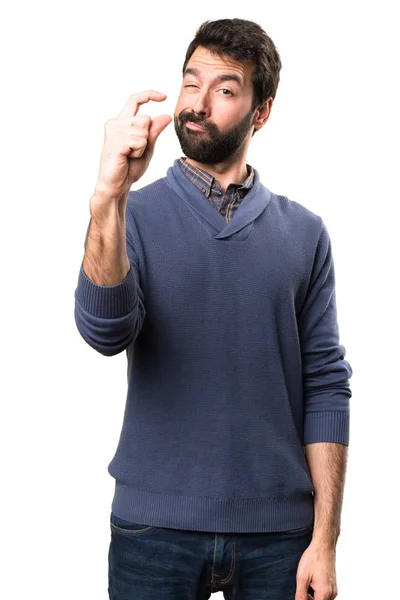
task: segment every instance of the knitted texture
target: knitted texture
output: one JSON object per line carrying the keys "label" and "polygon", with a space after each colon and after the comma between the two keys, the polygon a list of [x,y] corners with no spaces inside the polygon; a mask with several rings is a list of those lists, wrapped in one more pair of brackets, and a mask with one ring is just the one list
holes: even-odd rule
{"label": "knitted texture", "polygon": [[349,410],[351,366],[345,358],[345,347],[340,343],[337,320],[334,268],[330,238],[322,218],[297,202],[272,192],[261,183],[258,170],[254,169],[254,181],[228,223],[184,173],[177,158],[164,177],[129,194],[126,208],[127,250],[132,266],[124,281],[114,286],[98,286],[85,275],[81,264],[75,296],[75,322],[82,337],[93,348],[107,357],[126,351],[128,364],[128,389],[120,439],[107,471],[116,480],[112,510],[123,519],[156,526],[219,532],[262,532],[295,529],[313,523],[313,487],[303,445],[319,442],[349,443]]}

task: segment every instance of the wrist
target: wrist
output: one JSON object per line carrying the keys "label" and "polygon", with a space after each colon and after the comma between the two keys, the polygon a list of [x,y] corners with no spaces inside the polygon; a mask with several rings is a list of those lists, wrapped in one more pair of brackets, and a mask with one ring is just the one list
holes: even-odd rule
{"label": "wrist", "polygon": [[91,202],[95,203],[104,204],[111,203],[109,204],[125,202],[128,196],[130,189],[123,191],[119,190],[117,191],[113,190],[109,187],[105,186],[98,182],[95,187],[91,200]]}
{"label": "wrist", "polygon": [[109,221],[111,219],[113,223],[116,218],[122,224],[124,224],[125,218],[125,213],[128,194],[119,196],[114,196],[107,191],[96,189],[95,190],[90,200],[90,215],[96,222],[101,223]]}
{"label": "wrist", "polygon": [[313,534],[312,540],[314,544],[322,548],[331,549],[336,549],[337,541],[339,536],[339,532],[333,531],[328,532],[324,531],[319,531],[318,529],[314,529]]}

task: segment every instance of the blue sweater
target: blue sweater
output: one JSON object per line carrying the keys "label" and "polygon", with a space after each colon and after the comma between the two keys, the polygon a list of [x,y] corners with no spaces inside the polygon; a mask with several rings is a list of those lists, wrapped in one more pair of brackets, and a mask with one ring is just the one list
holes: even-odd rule
{"label": "blue sweater", "polygon": [[112,511],[123,519],[149,525],[212,532],[263,532],[296,529],[314,522],[313,485],[303,446],[318,442],[349,443],[349,410],[351,366],[345,359],[345,347],[339,343],[336,305],[334,266],[329,235],[322,218],[295,201],[269,191],[261,182],[258,170],[254,169],[254,181],[229,224],[182,171],[177,158],[164,177],[129,193],[126,210],[127,251],[132,265],[124,281],[112,286],[97,285],[87,277],[81,266],[75,296],[75,323],[85,342],[107,357],[127,350],[128,387],[120,440],[107,471],[116,480]]}

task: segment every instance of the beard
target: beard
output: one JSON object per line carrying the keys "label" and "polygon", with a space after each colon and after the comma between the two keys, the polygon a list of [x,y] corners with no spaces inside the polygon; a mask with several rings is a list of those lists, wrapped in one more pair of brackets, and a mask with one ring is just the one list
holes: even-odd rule
{"label": "beard", "polygon": [[[174,126],[182,151],[187,157],[204,164],[213,164],[220,163],[231,157],[237,153],[249,132],[252,123],[253,111],[249,111],[241,121],[233,126],[228,132],[221,133],[215,125],[202,120],[193,113],[187,111],[181,114],[179,118],[174,114]],[[190,121],[206,128],[206,132],[191,130],[186,127],[186,123]]]}

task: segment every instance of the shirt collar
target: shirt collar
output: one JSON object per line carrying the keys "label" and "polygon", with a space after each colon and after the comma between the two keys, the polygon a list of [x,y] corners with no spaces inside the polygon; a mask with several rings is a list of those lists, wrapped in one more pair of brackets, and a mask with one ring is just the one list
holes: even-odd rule
{"label": "shirt collar", "polygon": [[[204,194],[207,198],[212,192],[221,191],[221,187],[219,181],[213,176],[206,171],[187,162],[186,157],[182,156],[179,159],[179,163],[182,169],[189,178]],[[248,175],[246,179],[241,183],[237,184],[232,183],[229,185],[234,185],[238,190],[243,189],[248,189],[253,185],[254,179],[254,169],[250,165],[246,164]]]}

